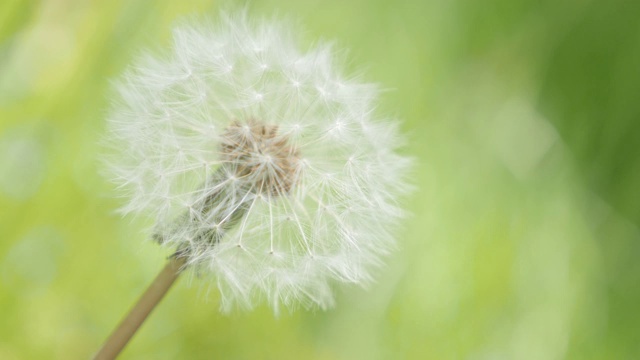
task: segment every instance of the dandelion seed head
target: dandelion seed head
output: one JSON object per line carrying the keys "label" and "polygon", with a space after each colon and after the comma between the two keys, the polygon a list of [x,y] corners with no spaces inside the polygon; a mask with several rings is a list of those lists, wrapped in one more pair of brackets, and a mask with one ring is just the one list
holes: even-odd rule
{"label": "dandelion seed head", "polygon": [[334,303],[332,287],[339,283],[369,284],[372,274],[395,243],[392,229],[403,214],[397,198],[407,190],[405,175],[411,161],[396,152],[402,143],[395,121],[375,115],[378,87],[344,75],[336,64],[333,48],[320,44],[304,52],[299,48],[290,26],[273,20],[250,21],[246,12],[222,16],[218,21],[186,23],[174,28],[172,49],[164,54],[146,54],[137,59],[115,85],[117,95],[108,117],[109,171],[125,201],[122,212],[150,218],[155,225],[149,230],[155,240],[172,250],[182,249],[189,265],[201,274],[211,274],[221,294],[221,307],[224,312],[236,307],[249,308],[266,301],[276,312],[282,307],[331,307]]}

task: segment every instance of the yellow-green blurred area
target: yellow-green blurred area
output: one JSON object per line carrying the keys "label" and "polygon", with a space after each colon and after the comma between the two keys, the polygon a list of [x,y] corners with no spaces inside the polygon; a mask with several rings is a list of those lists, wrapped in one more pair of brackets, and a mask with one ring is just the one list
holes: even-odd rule
{"label": "yellow-green blurred area", "polygon": [[[298,311],[275,318],[268,308],[220,315],[218,292],[206,279],[183,277],[122,354],[127,359],[640,359],[640,23],[640,2],[617,0],[540,0],[292,1],[253,1],[248,5],[253,16],[284,15],[301,24],[303,47],[311,46],[316,39],[335,39],[338,48],[349,49],[349,70],[364,69],[364,80],[380,83],[385,90],[378,111],[400,117],[409,141],[405,152],[416,159],[413,177],[416,190],[406,203],[411,213],[397,234],[400,246],[369,290],[337,286],[337,307],[327,312]],[[100,145],[111,90],[110,83],[141,50],[169,45],[171,25],[183,15],[205,12],[217,16],[219,9],[243,5],[207,1],[161,1],[3,0],[0,4],[0,359],[83,359],[91,356],[163,265],[168,254],[143,237],[140,221],[118,217],[113,211],[123,203],[100,173]]]}

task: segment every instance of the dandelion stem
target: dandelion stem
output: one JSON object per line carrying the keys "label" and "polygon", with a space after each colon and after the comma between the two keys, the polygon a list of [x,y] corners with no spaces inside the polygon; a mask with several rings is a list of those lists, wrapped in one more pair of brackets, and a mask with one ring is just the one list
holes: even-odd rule
{"label": "dandelion stem", "polygon": [[136,332],[151,312],[159,303],[178,277],[182,270],[187,258],[176,254],[171,256],[165,267],[157,276],[125,318],[121,322],[104,344],[97,354],[95,355],[94,360],[103,360],[116,358]]}

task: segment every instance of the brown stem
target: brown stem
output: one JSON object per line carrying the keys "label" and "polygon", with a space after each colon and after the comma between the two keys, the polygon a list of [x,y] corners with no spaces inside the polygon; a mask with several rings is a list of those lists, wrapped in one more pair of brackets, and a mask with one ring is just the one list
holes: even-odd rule
{"label": "brown stem", "polygon": [[165,266],[128,314],[121,322],[117,328],[106,341],[103,346],[95,356],[93,360],[103,360],[116,358],[136,332],[150,313],[158,304],[178,277],[186,261],[186,257],[177,255],[171,257]]}

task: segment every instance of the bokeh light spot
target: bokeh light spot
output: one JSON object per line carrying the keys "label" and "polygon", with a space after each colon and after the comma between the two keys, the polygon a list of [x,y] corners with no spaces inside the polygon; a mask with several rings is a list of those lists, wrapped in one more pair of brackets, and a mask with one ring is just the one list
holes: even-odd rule
{"label": "bokeh light spot", "polygon": [[19,200],[25,200],[35,195],[41,184],[45,173],[45,159],[43,146],[39,143],[37,138],[24,129],[18,128],[6,132],[0,139],[0,192],[5,196]]}
{"label": "bokeh light spot", "polygon": [[15,291],[22,292],[29,291],[38,292],[47,288],[55,278],[57,272],[59,259],[64,250],[64,244],[62,235],[55,228],[43,226],[33,228],[21,239],[14,243],[5,256],[2,261],[0,277],[4,285]]}

